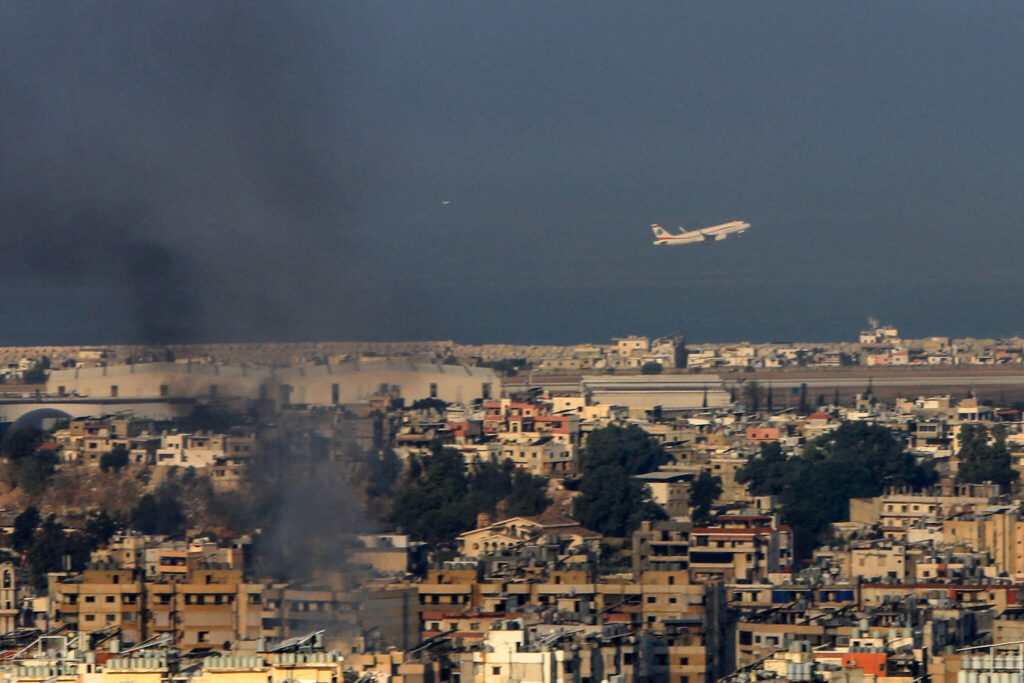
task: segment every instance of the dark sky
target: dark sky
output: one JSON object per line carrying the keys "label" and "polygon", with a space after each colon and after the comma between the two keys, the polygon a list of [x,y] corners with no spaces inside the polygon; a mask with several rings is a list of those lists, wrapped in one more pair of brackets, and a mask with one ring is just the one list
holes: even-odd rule
{"label": "dark sky", "polygon": [[[629,333],[683,333],[691,340],[851,340],[872,314],[915,336],[1024,334],[1024,235],[1024,6],[1019,3],[470,2],[215,3],[0,3],[0,274],[0,344],[186,341],[453,338],[465,342],[574,343]],[[753,223],[746,235],[710,246],[654,248],[649,223],[693,228],[736,219]]]}

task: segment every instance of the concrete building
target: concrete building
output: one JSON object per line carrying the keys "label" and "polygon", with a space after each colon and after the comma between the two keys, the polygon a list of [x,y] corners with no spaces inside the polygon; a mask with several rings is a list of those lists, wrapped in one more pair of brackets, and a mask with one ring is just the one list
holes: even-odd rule
{"label": "concrete building", "polygon": [[56,396],[91,397],[109,399],[227,399],[270,400],[282,405],[332,405],[364,401],[375,395],[389,395],[402,398],[409,402],[425,398],[439,398],[448,402],[467,403],[477,399],[501,395],[500,380],[492,369],[394,360],[379,360],[368,362],[351,362],[334,365],[315,365],[281,369],[227,365],[180,363],[152,363],[52,371],[47,383],[47,393]]}
{"label": "concrete building", "polygon": [[665,409],[692,409],[725,407],[730,404],[730,395],[719,377],[710,375],[673,375],[589,376],[581,378],[581,390],[591,403],[629,406],[631,415],[642,416],[647,411],[653,410],[656,406]]}

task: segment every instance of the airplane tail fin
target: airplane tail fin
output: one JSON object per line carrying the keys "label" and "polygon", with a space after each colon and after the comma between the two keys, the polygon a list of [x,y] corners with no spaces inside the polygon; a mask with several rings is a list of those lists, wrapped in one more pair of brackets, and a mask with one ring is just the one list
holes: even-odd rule
{"label": "airplane tail fin", "polygon": [[651,227],[656,238],[663,238],[672,236],[667,231],[660,226],[656,224],[652,224]]}

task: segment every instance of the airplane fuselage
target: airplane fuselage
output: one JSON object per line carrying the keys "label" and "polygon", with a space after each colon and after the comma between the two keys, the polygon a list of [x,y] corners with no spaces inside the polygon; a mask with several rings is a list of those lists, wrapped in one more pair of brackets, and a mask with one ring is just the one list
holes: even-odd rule
{"label": "airplane fuselage", "polygon": [[709,242],[725,240],[729,234],[742,234],[751,224],[741,221],[731,222],[702,229],[684,232],[673,236],[658,225],[652,225],[656,238],[652,244],[659,245],[676,245],[700,242]]}

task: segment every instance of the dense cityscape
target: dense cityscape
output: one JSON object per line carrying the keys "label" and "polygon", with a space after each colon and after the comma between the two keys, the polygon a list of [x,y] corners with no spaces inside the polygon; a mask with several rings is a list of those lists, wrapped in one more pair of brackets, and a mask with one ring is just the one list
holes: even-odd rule
{"label": "dense cityscape", "polygon": [[349,0],[5,0],[0,3],[0,598],[0,683],[1024,683],[1024,202],[1024,2],[860,2],[449,0],[416,3]]}
{"label": "dense cityscape", "polygon": [[1022,340],[901,339],[897,329],[874,322],[853,342],[838,344],[689,344],[681,337],[628,337],[572,347],[463,346],[449,342],[13,348],[4,349],[2,537],[2,675],[12,681],[224,680],[603,681],[745,682],[757,679],[947,681],[973,670],[1014,671],[1018,658],[962,649],[1023,639],[1024,523],[1019,481],[1024,462]]}

